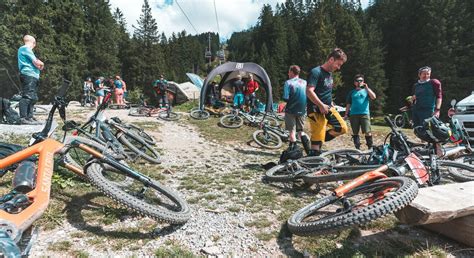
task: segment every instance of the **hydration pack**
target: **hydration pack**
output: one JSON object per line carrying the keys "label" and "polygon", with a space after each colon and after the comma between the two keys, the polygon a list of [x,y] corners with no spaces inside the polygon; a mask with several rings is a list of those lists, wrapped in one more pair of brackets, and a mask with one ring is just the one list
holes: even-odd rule
{"label": "hydration pack", "polygon": [[12,124],[20,124],[20,117],[18,113],[11,107],[10,102],[8,99],[4,98],[0,98],[0,121],[1,123]]}

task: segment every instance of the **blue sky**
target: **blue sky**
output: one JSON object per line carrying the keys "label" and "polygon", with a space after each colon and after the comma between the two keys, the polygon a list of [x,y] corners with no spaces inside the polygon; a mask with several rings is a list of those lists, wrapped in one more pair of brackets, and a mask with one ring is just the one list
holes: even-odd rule
{"label": "blue sky", "polygon": [[[202,33],[210,31],[216,32],[220,31],[221,39],[229,38],[233,32],[247,29],[256,24],[263,4],[270,4],[273,8],[278,3],[284,2],[286,0],[149,0],[153,15],[157,22],[159,31],[164,32],[169,37],[174,32],[179,32],[183,30],[190,34]],[[141,13],[141,8],[143,4],[143,0],[110,0],[111,7],[114,9],[118,7],[124,14],[129,32],[133,32],[132,25],[136,25]],[[369,0],[361,0],[363,7],[367,6]],[[187,15],[192,25],[186,20],[185,14]],[[217,13],[217,20],[214,9],[214,2]],[[217,24],[218,19],[219,30]]]}

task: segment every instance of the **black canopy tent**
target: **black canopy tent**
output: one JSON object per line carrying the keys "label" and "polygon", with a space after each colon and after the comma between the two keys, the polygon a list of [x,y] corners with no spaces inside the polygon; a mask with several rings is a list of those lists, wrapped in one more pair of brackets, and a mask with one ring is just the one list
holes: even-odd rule
{"label": "black canopy tent", "polygon": [[259,65],[254,63],[249,63],[227,62],[217,67],[210,72],[205,80],[201,89],[199,109],[203,110],[205,102],[207,95],[206,93],[210,90],[209,88],[210,84],[217,75],[221,75],[222,79],[219,84],[219,91],[229,82],[235,79],[236,76],[242,72],[252,73],[256,76],[255,80],[257,80],[260,84],[266,91],[266,111],[272,111],[272,106],[273,102],[272,95],[272,89],[270,80],[265,70]]}

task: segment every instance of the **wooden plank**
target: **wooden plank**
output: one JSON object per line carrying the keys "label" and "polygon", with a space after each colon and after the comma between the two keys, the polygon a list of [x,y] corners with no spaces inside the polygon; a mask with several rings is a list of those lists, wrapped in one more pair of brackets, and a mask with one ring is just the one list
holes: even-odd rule
{"label": "wooden plank", "polygon": [[472,182],[458,183],[428,187],[419,189],[419,193],[413,202],[403,209],[395,213],[397,217],[402,223],[409,224],[427,224],[444,222],[469,215],[474,214],[474,181]]}
{"label": "wooden plank", "polygon": [[471,247],[474,247],[474,215],[470,215],[458,218],[446,222],[423,225],[422,226],[428,229],[439,233]]}

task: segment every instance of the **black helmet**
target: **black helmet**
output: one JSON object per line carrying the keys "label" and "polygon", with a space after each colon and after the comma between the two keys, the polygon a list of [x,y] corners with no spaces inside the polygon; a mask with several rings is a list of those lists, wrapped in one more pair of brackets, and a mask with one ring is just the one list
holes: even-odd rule
{"label": "black helmet", "polygon": [[415,128],[414,131],[415,135],[422,140],[432,143],[445,142],[449,140],[452,133],[450,128],[435,116],[429,118],[424,120],[423,125]]}

